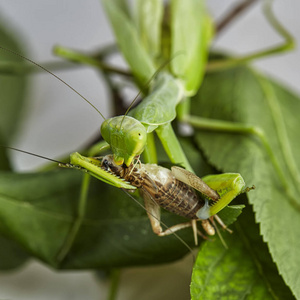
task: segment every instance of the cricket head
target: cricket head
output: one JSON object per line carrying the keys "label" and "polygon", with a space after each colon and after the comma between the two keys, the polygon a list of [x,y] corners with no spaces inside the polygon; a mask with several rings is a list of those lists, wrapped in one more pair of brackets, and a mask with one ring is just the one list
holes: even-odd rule
{"label": "cricket head", "polygon": [[137,120],[131,117],[127,116],[120,116],[111,118],[104,121],[101,126],[101,133],[106,142],[110,145],[113,153],[113,159],[116,164],[119,165],[125,164],[128,168],[132,162],[134,158],[138,156],[143,152],[146,145],[147,139],[147,133],[145,127]]}
{"label": "cricket head", "polygon": [[116,164],[114,160],[113,155],[107,155],[103,157],[101,163],[101,168],[105,171],[111,173],[116,176],[118,176],[122,178],[123,176],[124,171],[124,167]]}

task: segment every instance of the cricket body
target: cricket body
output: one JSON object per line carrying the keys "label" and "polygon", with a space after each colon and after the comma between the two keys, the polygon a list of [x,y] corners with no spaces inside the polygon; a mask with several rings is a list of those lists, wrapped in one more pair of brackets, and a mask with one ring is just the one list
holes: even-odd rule
{"label": "cricket body", "polygon": [[[168,235],[186,227],[192,226],[194,232],[195,244],[197,244],[197,234],[203,236],[196,226],[196,221],[201,219],[203,227],[207,234],[212,235],[216,232],[208,220],[214,216],[216,209],[213,208],[225,194],[233,191],[226,186],[226,191],[219,190],[219,193],[211,188],[201,179],[192,173],[179,167],[172,167],[172,171],[166,168],[153,164],[132,164],[128,167],[124,164],[121,166],[115,163],[112,155],[107,155],[101,161],[101,168],[115,176],[123,179],[138,189],[145,202],[145,207],[153,230],[157,235],[162,236]],[[160,222],[160,207],[178,215],[185,217],[191,220],[191,221],[173,226],[163,232]],[[240,174],[230,173],[233,180],[236,195],[242,192],[245,184]],[[201,196],[199,196],[193,188],[201,190]],[[217,217],[217,221],[224,227],[225,225]],[[222,203],[222,209],[227,204]]]}

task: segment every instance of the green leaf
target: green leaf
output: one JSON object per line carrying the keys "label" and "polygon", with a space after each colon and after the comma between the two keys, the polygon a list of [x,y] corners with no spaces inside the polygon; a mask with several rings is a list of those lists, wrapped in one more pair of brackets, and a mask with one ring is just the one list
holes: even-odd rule
{"label": "green leaf", "polygon": [[[76,215],[82,174],[78,171],[62,170],[58,170],[46,173],[26,174],[0,173],[0,228],[5,235],[19,243],[30,253],[55,268],[76,269],[91,269],[108,268],[135,265],[144,265],[171,261],[179,258],[188,252],[187,248],[174,236],[162,238],[157,236],[152,232],[149,220],[145,212],[131,199],[123,192],[117,188],[113,188],[96,180],[92,180],[86,212],[80,231],[71,250],[67,255],[64,261],[58,262],[57,256],[68,237],[71,228],[76,220]],[[162,220],[169,225],[180,223],[186,219],[167,213],[162,213]],[[192,229],[187,229],[178,234],[189,244],[193,245]]]}
{"label": "green leaf", "polygon": [[[0,173],[0,230],[8,237],[26,249],[29,253],[55,268],[72,269],[94,269],[153,264],[164,263],[178,259],[189,251],[175,236],[159,237],[154,234],[151,228],[149,219],[145,211],[122,191],[96,180],[92,180],[83,221],[73,246],[62,262],[57,260],[58,255],[68,239],[72,226],[78,221],[77,214],[82,176],[81,171],[60,169],[49,172],[28,174],[17,174],[6,172]],[[195,169],[202,171],[208,167],[204,165],[189,139],[184,139],[183,147],[190,152]],[[162,221],[169,226],[185,222],[185,219],[162,210]],[[194,242],[191,227],[178,232],[179,236],[193,248]],[[224,220],[228,225],[232,223],[240,212],[240,209],[235,209],[229,212]],[[141,198],[135,194],[135,198],[142,202]]]}
{"label": "green leaf", "polygon": [[208,54],[208,49],[212,33],[212,23],[207,13],[204,0],[188,0],[184,1],[178,0],[171,0],[171,58],[173,58],[171,62],[172,72],[183,81],[187,94],[194,95],[198,89],[203,77]]}
{"label": "green leaf", "polygon": [[163,2],[160,0],[150,0],[146,1],[142,0],[138,0],[136,4],[136,19],[139,36],[144,46],[148,53],[153,59],[157,58],[160,54],[161,48],[161,31],[163,12]]}
{"label": "green leaf", "polygon": [[229,248],[226,250],[220,241],[211,242],[211,241],[203,243],[198,254],[193,270],[191,288],[191,295],[193,300],[212,299],[294,299],[290,291],[283,281],[276,268],[268,251],[267,245],[264,243],[259,235],[259,229],[254,220],[254,216],[249,205],[248,205],[243,214],[235,224],[233,234],[224,234],[224,238]]}
{"label": "green leaf", "polygon": [[[25,75],[14,76],[2,74],[0,71],[0,84],[1,88],[0,99],[0,146],[8,146],[11,142],[18,128],[22,115],[26,98],[26,91],[27,79]],[[18,246],[16,242],[12,241],[3,235],[0,235],[0,258],[0,270],[8,270],[16,268],[22,265],[27,260],[28,256],[24,250]],[[20,43],[20,37],[13,30],[8,27],[7,23],[4,24],[0,23],[0,34],[1,46],[19,53],[25,53]],[[19,57],[0,48],[0,70],[3,65],[6,69],[12,63],[15,67],[15,63],[19,63],[23,60]],[[10,170],[11,168],[9,158],[7,155],[7,149],[0,147],[0,170]]]}
{"label": "green leaf", "polygon": [[0,270],[9,270],[14,269],[21,266],[27,259],[29,257],[27,253],[15,242],[6,238],[6,237],[0,235],[0,245],[1,243],[0,252],[0,258],[1,256],[0,265]]}
{"label": "green leaf", "polygon": [[[231,225],[232,224],[236,221],[238,217],[242,212],[245,206],[240,204],[238,205],[230,205],[221,210],[218,214],[218,215],[227,226]],[[239,200],[235,200],[236,203]],[[240,197],[236,198],[239,199],[240,199]]]}
{"label": "green leaf", "polygon": [[201,117],[233,121],[258,127],[263,130],[283,174],[282,179],[274,168],[266,151],[261,142],[256,136],[237,134],[198,131],[196,137],[197,142],[202,148],[209,161],[220,170],[227,172],[240,172],[248,186],[255,184],[256,190],[248,194],[256,215],[256,219],[260,224],[260,229],[264,239],[268,244],[270,252],[284,279],[291,288],[296,297],[300,297],[300,280],[298,275],[300,262],[300,247],[299,184],[297,176],[300,160],[298,153],[300,120],[296,112],[300,111],[300,102],[298,97],[279,85],[262,77],[245,67],[240,67],[231,70],[209,75],[204,81],[199,94],[195,97],[192,108],[193,113]]}
{"label": "green leaf", "polygon": [[127,61],[130,67],[132,72],[138,81],[142,86],[149,80],[154,73],[156,68],[151,58],[147,52],[139,38],[138,33],[133,21],[129,17],[128,15],[120,5],[119,0],[118,2],[107,0],[103,0],[102,2],[108,17],[114,30],[117,42],[124,57]]}
{"label": "green leaf", "polygon": [[[8,155],[7,154],[7,149],[4,147],[0,147],[0,170],[11,170],[11,167]],[[5,145],[6,143],[0,136],[0,145]]]}
{"label": "green leaf", "polygon": [[[17,130],[21,117],[26,98],[26,87],[27,81],[25,75],[14,76],[4,75],[3,76],[0,71],[0,84],[1,88],[0,99],[0,145],[6,146],[9,145]],[[4,25],[0,24],[0,36],[1,46],[19,53],[24,53],[19,42],[19,38],[15,32],[7,29],[7,24]],[[19,63],[23,60],[19,57],[0,48],[0,65],[3,64],[7,65],[10,62],[16,63],[17,62]],[[4,148],[0,147],[0,170],[10,170],[10,164]]]}

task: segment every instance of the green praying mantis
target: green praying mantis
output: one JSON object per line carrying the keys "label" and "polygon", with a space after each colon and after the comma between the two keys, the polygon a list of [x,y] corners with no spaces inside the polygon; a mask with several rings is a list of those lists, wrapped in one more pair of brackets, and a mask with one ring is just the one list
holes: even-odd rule
{"label": "green praying mantis", "polygon": [[[153,82],[148,94],[136,108],[130,111],[130,115],[116,117],[104,121],[101,127],[102,136],[106,140],[105,149],[109,144],[114,156],[114,162],[118,165],[131,166],[135,159],[143,154],[145,163],[157,163],[155,145],[153,136],[154,131],[159,138],[171,162],[182,166],[192,174],[193,171],[170,124],[176,117],[180,120],[200,129],[252,134],[260,138],[276,168],[276,163],[262,133],[256,127],[222,121],[207,120],[191,116],[186,112],[190,96],[194,94],[200,86],[205,71],[229,67],[241,63],[275,52],[290,48],[291,40],[288,34],[271,18],[275,28],[286,38],[285,48],[281,47],[251,56],[214,63],[207,64],[208,49],[212,35],[212,23],[202,1],[191,1],[183,3],[179,1],[172,1],[170,6],[173,13],[176,17],[172,21],[173,37],[171,51],[168,44],[164,50],[168,55],[157,58],[156,54],[162,43],[160,35],[153,41],[149,38],[153,36],[150,31],[157,30],[162,10],[162,3],[158,1],[152,1],[155,8],[157,23],[153,24],[153,28],[146,28],[146,43],[148,47],[147,51],[142,47],[132,26],[131,22],[123,9],[115,1],[103,1],[105,7],[117,36],[120,48],[128,62],[136,79],[140,86],[144,86],[146,81],[153,76],[158,65],[163,59],[175,58],[171,60],[169,70],[164,70],[154,77]],[[71,155],[70,167],[79,166],[98,179],[117,187],[127,189],[135,189],[133,186],[114,176],[111,176],[98,165],[97,169],[90,161],[96,154],[95,149],[102,148],[96,145],[90,152],[90,157],[79,156],[75,154]],[[238,186],[233,184],[234,180],[223,177],[223,181],[219,181],[219,175],[214,175],[207,184],[214,190],[219,191],[221,184],[231,191],[230,197],[221,196],[218,208],[212,207],[210,215],[214,215],[222,209],[244,189],[244,184]],[[75,60],[93,65],[97,63],[93,58],[61,48],[56,48],[57,53],[71,60]],[[71,244],[71,238],[68,245],[60,254],[61,260],[64,256]],[[83,185],[87,188],[89,178],[85,176]],[[183,32],[176,33],[176,28],[184,28]],[[141,16],[139,21],[146,23],[146,19]],[[141,24],[141,28],[145,28],[146,24]],[[132,36],[124,40],[124,36]],[[192,39],[193,47],[189,44]],[[130,126],[133,131],[128,131]]]}
{"label": "green praying mantis", "polygon": [[[201,1],[193,1],[183,4],[178,1],[171,2],[171,10],[176,16],[172,29],[184,27],[182,18],[186,19],[186,15],[182,14],[187,7],[191,10],[184,12],[189,15],[188,30],[198,22],[199,15],[194,15],[193,11],[202,12],[202,17],[199,26],[199,31],[193,32],[194,37],[189,36],[189,40],[195,40],[195,49],[184,43],[184,37],[173,34],[175,38],[169,55],[179,55],[171,60],[169,70],[163,71],[156,76],[150,73],[154,71],[155,60],[145,54],[140,45],[136,44],[135,48],[139,55],[132,55],[133,45],[127,46],[128,40],[124,40],[123,36],[133,35],[131,41],[137,43],[136,36],[132,32],[132,28],[121,8],[115,3],[104,1],[104,5],[116,34],[120,48],[132,69],[133,73],[136,77],[137,82],[145,83],[145,73],[149,72],[148,78],[154,77],[149,93],[137,107],[130,111],[129,115],[115,117],[104,121],[101,127],[101,134],[114,154],[114,162],[118,165],[125,164],[128,168],[133,162],[134,158],[139,157],[142,153],[145,161],[149,163],[157,163],[153,132],[157,134],[171,162],[182,165],[188,172],[193,172],[192,168],[175,135],[171,123],[176,118],[199,129],[251,134],[258,137],[268,153],[275,169],[281,177],[277,163],[263,133],[256,127],[231,122],[210,120],[192,116],[187,112],[188,98],[195,93],[201,83],[205,69],[209,70],[227,68],[268,54],[290,49],[293,43],[290,36],[275,19],[268,6],[266,14],[276,30],[287,40],[284,45],[273,49],[238,59],[233,59],[222,62],[214,62],[206,66],[208,49],[212,34],[211,21]],[[224,181],[219,181],[218,175],[212,176],[210,184],[213,189],[218,191],[222,185],[233,194],[226,200],[222,197],[218,202],[218,208],[212,208],[210,215],[214,215],[230,203],[244,188],[244,183],[240,186],[231,184],[235,181],[228,178],[225,173]],[[87,157],[71,154],[71,163],[82,167],[94,176],[119,188],[128,188],[122,180],[114,178],[108,179],[108,175],[97,169],[95,173],[94,166]],[[91,64],[96,64],[92,59],[65,49],[57,48],[55,52],[67,58]],[[143,68],[138,67],[136,56],[142,60]],[[122,26],[117,21],[121,19]],[[181,39],[180,43],[176,38]]]}

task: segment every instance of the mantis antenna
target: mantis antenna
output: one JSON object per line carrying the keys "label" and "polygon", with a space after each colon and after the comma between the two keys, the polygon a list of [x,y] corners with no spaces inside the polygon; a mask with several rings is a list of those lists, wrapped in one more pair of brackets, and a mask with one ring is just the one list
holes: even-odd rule
{"label": "mantis antenna", "polygon": [[142,91],[142,90],[147,87],[150,83],[163,68],[167,65],[177,56],[184,53],[177,53],[171,58],[165,61],[153,74],[143,86],[143,89],[141,89],[135,97],[127,109],[122,119],[120,126],[121,129],[122,127],[122,125],[125,118],[125,116],[127,116],[132,107],[135,103],[139,96],[141,95]]}
{"label": "mantis antenna", "polygon": [[86,98],[76,90],[70,85],[58,76],[41,65],[26,57],[14,51],[1,46],[0,45],[0,49],[13,54],[31,63],[48,73],[55,77],[57,79],[68,87],[85,101],[99,113],[104,120],[106,120],[106,119],[100,111]]}

